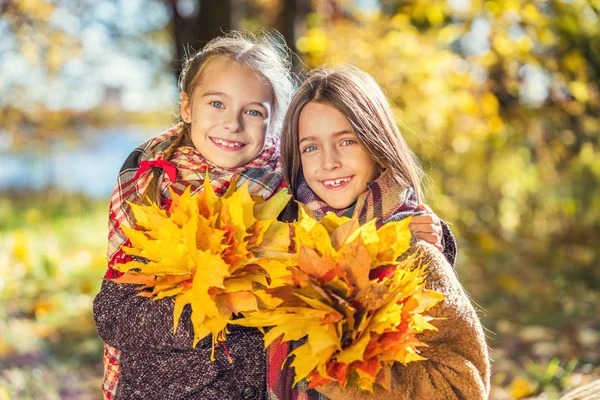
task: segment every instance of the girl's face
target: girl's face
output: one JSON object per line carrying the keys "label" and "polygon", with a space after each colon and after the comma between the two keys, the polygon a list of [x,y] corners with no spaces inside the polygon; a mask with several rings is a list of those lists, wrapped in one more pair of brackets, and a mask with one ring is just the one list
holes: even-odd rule
{"label": "girl's face", "polygon": [[367,191],[367,182],[374,180],[377,174],[377,165],[360,142],[347,119],[340,111],[329,105],[311,101],[301,110],[298,126],[299,146],[302,167],[305,179],[312,190],[324,201],[333,208],[341,209],[352,205],[363,192]]}
{"label": "girl's face", "polygon": [[207,160],[216,165],[225,168],[235,168],[246,164],[256,158],[262,151],[269,125],[274,101],[271,86],[260,81],[255,72],[223,56],[212,61],[203,72],[202,82],[196,87],[190,99],[186,93],[182,93],[181,106],[181,114],[184,120],[191,123],[191,139],[194,145]]}

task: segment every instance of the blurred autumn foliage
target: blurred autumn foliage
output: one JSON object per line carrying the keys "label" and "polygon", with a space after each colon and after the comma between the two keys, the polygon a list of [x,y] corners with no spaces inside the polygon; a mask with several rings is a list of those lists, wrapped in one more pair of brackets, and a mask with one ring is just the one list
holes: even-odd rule
{"label": "blurred autumn foliage", "polygon": [[[0,32],[3,42],[0,48],[0,134],[10,137],[10,152],[33,147],[42,148],[53,142],[68,140],[76,141],[84,127],[104,128],[132,124],[147,126],[162,126],[172,118],[172,108],[142,110],[134,109],[123,103],[123,80],[115,70],[107,70],[111,59],[124,54],[149,65],[152,72],[147,86],[173,85],[173,77],[167,73],[171,57],[170,48],[169,18],[158,1],[150,1],[143,7],[146,13],[136,14],[139,8],[128,6],[127,2],[85,0],[74,2],[66,0],[2,0],[0,4]],[[87,94],[92,94],[93,100],[86,99]],[[111,73],[115,83],[109,82]]]}
{"label": "blurred autumn foliage", "polygon": [[[370,72],[388,93],[409,143],[418,154],[431,178],[426,200],[440,216],[450,222],[459,242],[458,274],[465,287],[482,310],[481,319],[489,330],[495,400],[535,396],[556,398],[565,391],[600,376],[600,248],[600,0],[384,0],[378,1],[314,0],[310,1],[258,0],[241,2],[229,1],[236,14],[234,27],[254,30],[266,25],[277,26],[293,7],[302,24],[295,26],[296,47],[307,68],[329,63],[350,62]],[[58,2],[19,0],[0,3],[2,18],[19,40],[17,48],[27,59],[47,63],[49,76],[60,73],[62,64],[81,50],[78,37],[56,29],[48,19]],[[129,113],[103,105],[89,111],[51,110],[44,106],[24,107],[6,103],[0,107],[0,130],[27,135],[32,139],[55,138],[68,131],[76,136],[78,124],[125,124],[129,121],[157,121],[155,114]],[[147,7],[162,7],[166,16],[161,24],[148,15],[142,16],[148,28],[134,34],[122,25],[108,21],[109,29],[126,50],[135,42],[135,54],[158,65],[157,81],[172,73],[174,50],[163,49],[173,43],[172,1],[146,0]],[[82,19],[93,2],[78,2]],[[26,88],[14,85],[12,95],[26,96]]]}

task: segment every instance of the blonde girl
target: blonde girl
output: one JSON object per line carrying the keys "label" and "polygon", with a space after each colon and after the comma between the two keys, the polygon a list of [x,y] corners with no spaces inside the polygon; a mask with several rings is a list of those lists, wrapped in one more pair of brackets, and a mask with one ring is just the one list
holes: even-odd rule
{"label": "blonde girl", "polygon": [[[278,150],[279,144],[277,135],[294,88],[287,51],[268,35],[256,38],[234,32],[211,41],[186,61],[180,79],[180,123],[135,149],[122,166],[110,204],[107,278],[115,278],[120,274],[111,266],[130,260],[120,247],[129,244],[120,227],[135,225],[127,201],[140,203],[149,198],[166,208],[170,201],[169,188],[180,194],[189,186],[194,190],[202,189],[206,171],[216,192],[220,193],[228,187],[233,176],[237,176],[239,185],[249,182],[250,193],[267,198],[283,187]],[[94,302],[94,315],[98,334],[105,343],[103,395],[107,399],[258,399],[267,396],[268,361],[263,347],[261,334],[257,330],[232,327],[227,349],[234,363],[230,365],[223,351],[217,351],[215,363],[210,361],[211,343],[208,337],[194,348],[189,308],[185,310],[177,334],[173,334],[173,298],[153,301],[135,296],[136,290],[130,285],[118,285],[106,279]]]}

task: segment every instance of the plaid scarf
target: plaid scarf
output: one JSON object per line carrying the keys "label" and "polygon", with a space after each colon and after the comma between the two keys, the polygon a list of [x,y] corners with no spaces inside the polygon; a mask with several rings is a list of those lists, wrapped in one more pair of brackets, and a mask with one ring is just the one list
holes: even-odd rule
{"label": "plaid scarf", "polygon": [[400,220],[411,215],[424,213],[417,208],[418,200],[413,187],[401,188],[390,172],[383,172],[378,179],[367,184],[367,191],[358,197],[356,204],[345,209],[336,209],[330,206],[318,197],[309,186],[300,172],[299,183],[296,193],[296,198],[301,202],[307,205],[317,219],[323,218],[327,213],[332,212],[339,216],[346,215],[354,207],[351,217],[357,217],[360,225],[377,218],[377,227],[393,220]]}
{"label": "plaid scarf", "polygon": [[[358,198],[355,204],[345,209],[334,209],[318,197],[310,188],[300,171],[298,188],[296,192],[296,199],[307,205],[317,219],[323,218],[327,213],[332,212],[339,216],[343,215],[357,217],[360,225],[375,219],[377,228],[389,222],[401,220],[410,216],[425,214],[418,207],[419,202],[413,187],[402,188],[389,172],[385,172],[376,180],[367,184],[367,191]],[[444,255],[454,269],[456,263],[457,251],[456,241],[447,222],[440,220],[442,235],[441,241]]]}
{"label": "plaid scarf", "polygon": [[291,365],[293,358],[288,358],[289,354],[303,342],[297,342],[293,343],[287,342],[282,342],[282,337],[276,339],[267,349],[267,389],[268,391],[267,400],[329,400],[326,396],[313,389],[307,391],[308,382],[305,380],[298,382],[296,386],[293,386],[295,375]]}
{"label": "plaid scarf", "polygon": [[[323,218],[327,213],[332,212],[339,216],[344,215],[358,218],[359,224],[362,225],[375,218],[377,229],[388,222],[401,220],[410,216],[425,214],[422,210],[418,209],[419,202],[416,193],[412,187],[405,188],[401,187],[389,172],[382,173],[378,179],[367,184],[367,191],[359,196],[355,204],[345,209],[334,209],[318,197],[307,184],[301,171],[300,174],[298,187],[296,191],[296,199],[307,205],[317,219]],[[442,238],[443,254],[454,269],[457,255],[457,246],[456,241],[447,222],[440,220],[440,224],[442,231]]]}
{"label": "plaid scarf", "polygon": [[[198,150],[191,146],[181,146],[175,151],[171,160],[167,161],[163,159],[164,153],[184,127],[179,124],[138,147],[126,162],[118,177],[116,187],[111,198],[110,209],[109,243],[107,252],[110,277],[118,272],[109,267],[117,263],[126,262],[121,247],[128,242],[121,229],[121,225],[134,226],[133,215],[127,201],[136,202],[143,196],[154,174],[158,175],[162,178],[160,183],[161,205],[165,209],[170,203],[169,188],[179,195],[190,185],[193,191],[202,190],[206,172],[216,193],[220,194],[227,190],[232,179],[238,177],[238,186],[249,180],[250,195],[259,195],[268,198],[284,186],[279,160],[279,140],[275,137],[268,138],[262,153],[254,160],[243,166],[230,169],[218,167],[204,158]],[[130,159],[137,154],[137,162]]]}
{"label": "plaid scarf", "polygon": [[[154,174],[160,177],[160,206],[166,209],[171,203],[169,188],[179,195],[189,186],[195,191],[202,190],[207,171],[215,193],[220,194],[226,191],[234,177],[238,177],[238,187],[248,181],[250,194],[254,196],[258,195],[268,198],[284,187],[279,159],[279,139],[275,137],[268,138],[264,149],[256,159],[241,167],[229,169],[216,166],[205,159],[194,146],[183,145],[176,149],[170,161],[163,160],[163,155],[184,128],[183,124],[179,124],[141,145],[128,157],[117,179],[117,183],[111,198],[109,213],[109,230],[107,256],[108,260],[108,269],[105,277],[109,279],[121,276],[120,272],[111,267],[117,264],[128,262],[132,259],[120,248],[131,244],[122,231],[121,226],[134,227],[135,223],[131,209],[127,202],[137,202],[144,194]],[[116,392],[120,373],[119,357],[120,351],[105,344],[103,394],[105,399],[112,400]]]}

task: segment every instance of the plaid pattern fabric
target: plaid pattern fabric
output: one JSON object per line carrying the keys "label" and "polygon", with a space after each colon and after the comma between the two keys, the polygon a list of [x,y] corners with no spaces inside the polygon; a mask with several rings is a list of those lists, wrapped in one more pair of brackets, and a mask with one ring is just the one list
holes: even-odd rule
{"label": "plaid pattern fabric", "polygon": [[292,343],[286,342],[282,343],[281,337],[273,342],[267,350],[267,360],[269,368],[267,370],[267,388],[268,392],[267,399],[270,400],[329,400],[326,396],[314,390],[307,390],[308,383],[305,379],[301,381],[293,388],[294,374],[293,370],[290,366],[292,359],[287,358],[288,354],[301,344],[301,342],[296,342]]}
{"label": "plaid pattern fabric", "polygon": [[102,388],[103,396],[104,400],[114,400],[114,399],[119,378],[119,359],[120,351],[108,345],[104,345],[104,352],[103,360],[104,368],[104,374]]}
{"label": "plaid pattern fabric", "polygon": [[[160,188],[162,207],[168,206],[170,202],[169,188],[179,195],[190,185],[193,192],[202,190],[207,172],[212,186],[217,194],[223,193],[229,186],[232,179],[238,177],[238,187],[248,181],[250,194],[254,196],[261,196],[268,198],[285,186],[282,176],[279,158],[279,140],[275,137],[268,138],[263,151],[256,159],[241,167],[230,169],[222,168],[210,163],[192,146],[183,145],[176,149],[171,160],[167,161],[163,160],[163,154],[184,128],[183,124],[179,124],[138,147],[127,160],[118,176],[117,183],[111,198],[109,213],[109,230],[107,254],[108,264],[106,278],[116,278],[122,274],[111,267],[117,264],[131,261],[130,257],[122,251],[121,247],[130,245],[129,241],[122,231],[121,226],[134,227],[134,219],[128,202],[137,202],[145,191],[154,173],[161,173]],[[102,389],[105,400],[114,400],[119,378],[119,359],[120,351],[105,344],[104,358],[104,376]],[[161,170],[154,168],[142,170],[139,165],[145,161],[163,166]],[[171,171],[164,171],[171,165],[175,167],[175,180]]]}
{"label": "plaid pattern fabric", "polygon": [[[307,205],[316,218],[320,219],[330,212],[334,212],[337,216],[348,215],[352,212],[352,217],[357,217],[360,225],[376,218],[376,224],[378,228],[387,222],[398,221],[413,215],[423,214],[424,212],[418,209],[418,199],[413,188],[401,188],[390,173],[385,172],[375,181],[369,182],[367,191],[358,198],[355,204],[345,209],[334,209],[324,202],[312,191],[300,172],[299,181],[296,197],[299,201]],[[456,264],[457,254],[457,248],[456,241],[448,224],[444,221],[440,220],[442,231],[442,238],[443,254],[454,269]]]}
{"label": "plaid pattern fabric", "polygon": [[267,353],[267,360],[269,367],[267,371],[267,380],[268,400],[282,400],[286,398],[286,394],[291,386],[290,376],[292,375],[288,369],[284,369],[282,368],[290,351],[290,347],[288,343],[282,343],[281,338],[278,338],[266,349]]}
{"label": "plaid pattern fabric", "polygon": [[[377,226],[379,227],[399,213],[405,213],[404,217],[422,212],[417,209],[418,201],[415,191],[411,188],[401,188],[393,177],[391,173],[385,172],[377,180],[368,183],[367,191],[358,197],[352,216],[357,217],[360,225],[377,218]],[[343,216],[349,209],[336,209],[330,206],[318,197],[310,188],[302,174],[299,177],[299,183],[296,196],[299,201],[307,205],[317,219],[323,218],[327,213],[332,212],[339,216]]]}
{"label": "plaid pattern fabric", "polygon": [[232,178],[237,177],[239,186],[249,180],[250,195],[258,195],[268,198],[284,186],[279,160],[279,142],[277,137],[269,137],[263,151],[256,159],[241,167],[230,169],[222,168],[212,164],[202,156],[198,150],[191,146],[180,146],[175,152],[170,162],[176,167],[176,180],[172,181],[167,174],[156,169],[149,169],[137,177],[140,162],[161,160],[164,153],[184,127],[180,123],[136,149],[139,156],[138,161],[124,166],[118,177],[116,186],[111,198],[109,214],[109,242],[107,252],[110,267],[117,263],[127,262],[127,258],[121,250],[121,246],[127,245],[127,239],[121,229],[121,225],[132,226],[133,217],[127,201],[138,201],[145,191],[153,175],[157,172],[161,173],[160,193],[164,208],[169,204],[169,188],[179,195],[190,185],[193,191],[202,190],[206,172],[216,193],[220,194],[229,187]]}

